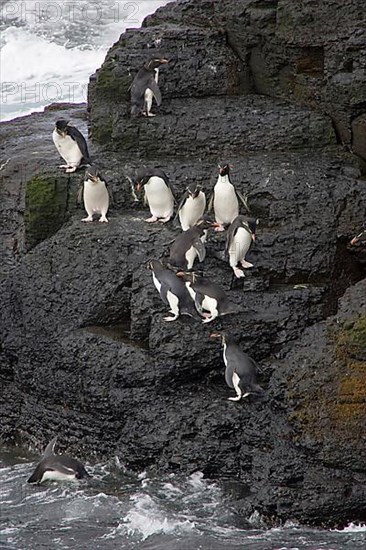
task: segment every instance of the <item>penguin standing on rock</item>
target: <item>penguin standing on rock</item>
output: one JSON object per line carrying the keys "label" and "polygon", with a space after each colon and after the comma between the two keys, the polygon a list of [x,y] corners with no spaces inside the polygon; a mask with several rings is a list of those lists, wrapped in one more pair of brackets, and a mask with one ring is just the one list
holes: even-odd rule
{"label": "penguin standing on rock", "polygon": [[243,352],[235,342],[234,338],[230,334],[222,333],[221,335],[217,333],[213,333],[210,337],[221,337],[223,346],[223,357],[226,368],[225,371],[225,379],[228,386],[236,391],[236,397],[227,398],[232,401],[238,401],[242,398],[252,394],[263,394],[264,390],[256,383],[257,377],[257,366],[254,360],[247,354]]}
{"label": "penguin standing on rock", "polygon": [[162,101],[161,93],[158,84],[158,79],[159,67],[163,64],[168,63],[168,60],[161,58],[153,58],[148,60],[136,75],[132,83],[130,91],[131,93],[131,115],[136,116],[143,115],[149,117],[156,116],[150,112],[151,110],[153,97],[154,97],[158,106],[160,106]]}
{"label": "penguin standing on rock", "polygon": [[59,455],[55,454],[54,449],[57,440],[56,436],[46,447],[42,460],[37,465],[33,473],[27,482],[40,484],[45,481],[69,481],[78,480],[87,477],[91,477],[85,469],[82,463],[75,459],[66,455]]}
{"label": "penguin standing on rock", "polygon": [[193,305],[192,301],[183,281],[170,270],[164,268],[160,261],[156,260],[151,260],[148,265],[148,268],[152,270],[153,282],[161,297],[164,303],[170,306],[173,317],[165,317],[164,320],[169,322],[174,321],[181,315],[189,315],[197,320],[198,316]]}
{"label": "penguin standing on rock", "polygon": [[206,239],[207,229],[207,222],[204,220],[200,220],[197,224],[179,235],[175,240],[170,250],[169,264],[184,269],[191,270],[197,256],[200,262],[204,261],[206,254],[204,243]]}
{"label": "penguin standing on rock", "polygon": [[165,223],[169,221],[173,214],[174,206],[174,197],[168,176],[161,170],[156,168],[154,169],[144,169],[140,171],[137,177],[137,191],[141,191],[144,187],[145,195],[145,201],[148,203],[152,216],[144,221],[151,223],[158,221]]}
{"label": "penguin standing on rock", "polygon": [[[217,284],[206,278],[198,276],[194,273],[183,273],[181,272],[176,275],[182,278],[185,282],[187,288],[195,304],[197,311],[204,317],[206,317],[203,323],[210,323],[219,316],[241,312],[240,311],[239,307],[231,303],[223,289]],[[210,313],[204,313],[205,310]]]}
{"label": "penguin standing on rock", "polygon": [[253,218],[247,218],[239,214],[234,220],[229,227],[226,240],[225,253],[229,258],[229,263],[233,270],[236,277],[240,278],[245,276],[243,271],[237,267],[239,262],[244,269],[253,267],[253,265],[245,260],[245,257],[253,241],[255,241],[255,232],[258,221]]}
{"label": "penguin standing on rock", "polygon": [[81,220],[85,222],[93,222],[93,214],[100,214],[99,222],[109,222],[106,216],[109,208],[109,194],[106,183],[98,168],[95,166],[90,166],[86,171],[83,186],[79,193],[79,199],[82,193],[85,209],[89,215]]}
{"label": "penguin standing on rock", "polygon": [[60,165],[60,168],[65,168],[66,173],[70,173],[75,172],[78,167],[82,164],[91,164],[91,160],[89,154],[87,144],[85,138],[77,128],[70,125],[68,121],[61,119],[56,122],[52,135],[54,143],[61,157],[63,157],[67,164],[63,165]]}
{"label": "penguin standing on rock", "polygon": [[239,214],[239,200],[244,204],[247,210],[248,210],[247,204],[245,199],[235,188],[230,179],[230,164],[224,164],[223,166],[219,165],[219,174],[217,182],[215,185],[209,204],[209,212],[214,207],[215,221],[216,219],[215,231],[224,231],[225,227],[223,226],[230,224]]}
{"label": "penguin standing on rock", "polygon": [[206,206],[206,199],[205,194],[202,190],[202,186],[193,182],[187,187],[179,205],[177,214],[179,217],[180,222],[183,232],[195,225],[203,216]]}

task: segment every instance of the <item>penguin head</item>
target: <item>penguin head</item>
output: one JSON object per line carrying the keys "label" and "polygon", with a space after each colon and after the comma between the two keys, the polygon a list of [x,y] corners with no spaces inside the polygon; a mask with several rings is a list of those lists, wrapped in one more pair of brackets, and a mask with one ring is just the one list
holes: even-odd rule
{"label": "penguin head", "polygon": [[145,69],[150,70],[154,70],[159,67],[160,67],[160,65],[168,63],[168,60],[163,58],[151,58],[144,64]]}
{"label": "penguin head", "polygon": [[151,259],[153,260],[149,260],[146,265],[146,268],[151,270],[151,271],[155,272],[159,270],[163,269],[163,266],[159,260],[157,260]]}
{"label": "penguin head", "polygon": [[186,189],[189,197],[190,197],[193,199],[197,198],[202,189],[202,187],[201,185],[196,183],[193,183],[186,187]]}
{"label": "penguin head", "polygon": [[219,174],[222,176],[226,176],[230,174],[231,166],[228,164],[226,163],[218,166],[219,170]]}
{"label": "penguin head", "polygon": [[350,242],[351,245],[364,246],[366,246],[366,222],[365,222],[362,227],[360,233],[354,237],[353,238]]}
{"label": "penguin head", "polygon": [[216,333],[212,333],[210,334],[210,338],[221,338],[222,345],[228,345],[231,343],[235,343],[235,339],[230,333],[223,331],[221,332]]}
{"label": "penguin head", "polygon": [[92,165],[92,166],[87,167],[85,174],[85,181],[90,180],[96,183],[100,180],[102,179],[102,177],[98,168],[97,167]]}
{"label": "penguin head", "polygon": [[258,223],[259,225],[259,220],[254,218],[246,218],[246,224],[249,228],[252,234],[252,238],[254,242],[255,239],[255,234]]}
{"label": "penguin head", "polygon": [[69,123],[70,122],[64,119],[58,119],[55,124],[55,128],[58,134],[61,135],[65,135],[67,126],[68,126]]}
{"label": "penguin head", "polygon": [[176,275],[181,278],[184,282],[193,283],[195,283],[198,277],[196,273],[194,272],[189,272],[179,271],[181,272],[177,272]]}

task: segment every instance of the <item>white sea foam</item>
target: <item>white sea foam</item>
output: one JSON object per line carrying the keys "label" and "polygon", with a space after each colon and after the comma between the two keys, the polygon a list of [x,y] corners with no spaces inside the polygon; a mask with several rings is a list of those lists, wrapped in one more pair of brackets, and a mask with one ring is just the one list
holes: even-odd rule
{"label": "white sea foam", "polygon": [[[128,27],[138,27],[146,15],[167,2],[167,0],[138,0],[133,2],[110,0],[102,0],[95,2],[80,0],[76,3],[59,4],[60,14],[55,11],[57,3],[26,0],[21,2],[5,4],[2,14],[4,22],[2,35],[1,62],[1,102],[0,120],[7,120],[36,111],[41,111],[47,105],[54,102],[67,102],[76,103],[86,101],[89,77],[103,62],[108,49]],[[72,18],[64,6],[72,4],[76,7]],[[17,7],[12,17],[10,9],[6,12],[6,6]]]}
{"label": "white sea foam", "polygon": [[350,524],[346,526],[342,529],[337,530],[339,529],[333,530],[340,533],[351,533],[362,532],[366,532],[366,524],[362,524],[354,523],[351,522]]}

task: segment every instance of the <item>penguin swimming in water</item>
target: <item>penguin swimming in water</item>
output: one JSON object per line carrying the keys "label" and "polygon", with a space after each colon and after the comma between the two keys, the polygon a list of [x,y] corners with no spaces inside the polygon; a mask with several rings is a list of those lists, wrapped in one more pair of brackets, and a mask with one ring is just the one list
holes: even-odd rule
{"label": "penguin swimming in water", "polygon": [[145,199],[149,206],[150,210],[152,216],[144,221],[151,223],[158,221],[165,223],[172,217],[174,208],[174,198],[171,186],[167,175],[161,170],[156,168],[154,169],[142,169],[137,176],[137,191],[141,191],[143,186],[145,193]]}
{"label": "penguin swimming in water", "polygon": [[160,65],[168,63],[168,60],[161,58],[153,58],[148,60],[136,75],[132,83],[130,91],[131,93],[131,115],[136,116],[143,115],[149,117],[156,116],[149,111],[151,111],[152,101],[154,96],[158,106],[160,106],[162,101],[161,93],[158,84],[158,74]]}
{"label": "penguin swimming in water", "polygon": [[61,119],[56,122],[52,135],[54,143],[61,157],[63,157],[67,164],[63,165],[60,165],[60,168],[65,168],[66,173],[70,173],[75,172],[78,167],[82,164],[91,164],[91,160],[89,154],[87,144],[85,138],[77,128],[70,125],[68,121]]}
{"label": "penguin swimming in water", "polygon": [[195,225],[203,216],[206,206],[206,198],[205,194],[202,190],[202,186],[199,184],[193,183],[188,185],[184,194],[179,204],[177,214],[178,215],[183,232]]}
{"label": "penguin swimming in water", "polygon": [[59,455],[55,454],[54,450],[57,439],[56,436],[46,447],[42,460],[37,465],[33,473],[27,482],[40,484],[47,480],[54,481],[78,480],[87,477],[91,477],[85,469],[82,463],[79,461],[66,455]]}
{"label": "penguin swimming in water", "polygon": [[99,222],[109,222],[106,216],[109,208],[109,194],[106,182],[99,170],[96,166],[91,166],[86,169],[83,185],[78,195],[79,200],[83,196],[85,209],[88,215],[87,217],[82,219],[83,222],[92,222],[94,214],[99,213],[100,215]]}
{"label": "penguin swimming in water", "polygon": [[217,182],[214,187],[212,195],[209,204],[209,212],[214,207],[215,221],[216,219],[215,231],[224,231],[224,225],[230,224],[239,214],[239,199],[244,205],[248,211],[248,207],[245,198],[236,190],[230,179],[230,164],[225,164],[222,166],[219,165],[219,174]]}
{"label": "penguin swimming in water", "polygon": [[225,365],[225,379],[228,386],[236,391],[237,396],[227,398],[232,401],[238,401],[242,398],[252,394],[263,394],[264,390],[256,383],[257,377],[257,366],[254,360],[247,354],[243,352],[236,343],[233,337],[229,334],[224,333],[222,334],[213,333],[210,337],[221,337],[223,346],[223,357]]}
{"label": "penguin swimming in water", "polygon": [[239,214],[234,220],[229,227],[226,240],[225,253],[229,258],[229,263],[233,270],[236,277],[240,278],[245,276],[243,271],[237,267],[239,262],[244,269],[253,267],[253,265],[245,260],[245,257],[253,241],[255,241],[255,232],[258,221],[253,218],[247,218]]}
{"label": "penguin swimming in water", "polygon": [[206,239],[207,229],[207,222],[204,220],[200,220],[196,225],[181,233],[175,240],[170,250],[169,263],[174,266],[184,269],[191,270],[197,256],[200,262],[204,261],[206,254],[204,243]]}
{"label": "penguin swimming in water", "polygon": [[164,320],[169,322],[174,321],[181,315],[188,315],[196,319],[198,318],[196,311],[184,282],[171,271],[163,267],[160,261],[156,260],[151,260],[148,265],[148,268],[152,270],[153,282],[161,297],[164,303],[170,306],[173,317],[165,317]]}
{"label": "penguin swimming in water", "polygon": [[[239,307],[231,303],[223,289],[217,284],[206,278],[198,276],[194,273],[177,273],[177,276],[183,279],[199,313],[206,318],[202,323],[210,323],[219,316],[241,312],[240,311]],[[203,310],[205,310],[210,313],[204,313]]]}

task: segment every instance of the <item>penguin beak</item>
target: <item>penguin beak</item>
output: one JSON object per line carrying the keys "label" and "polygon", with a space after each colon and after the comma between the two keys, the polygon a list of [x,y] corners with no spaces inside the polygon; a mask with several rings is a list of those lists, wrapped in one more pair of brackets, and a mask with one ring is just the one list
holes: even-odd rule
{"label": "penguin beak", "polygon": [[142,188],[142,184],[140,180],[137,184],[137,191],[140,192]]}
{"label": "penguin beak", "polygon": [[253,242],[255,242],[256,238],[255,234],[253,233],[252,232],[252,237],[251,235]]}
{"label": "penguin beak", "polygon": [[170,62],[166,59],[162,58],[159,60],[161,64],[166,64]]}
{"label": "penguin beak", "polygon": [[219,333],[211,333],[209,337],[212,338],[221,338],[221,334]]}
{"label": "penguin beak", "polygon": [[357,244],[358,240],[358,236],[357,236],[353,238],[350,242],[351,245],[353,245]]}

